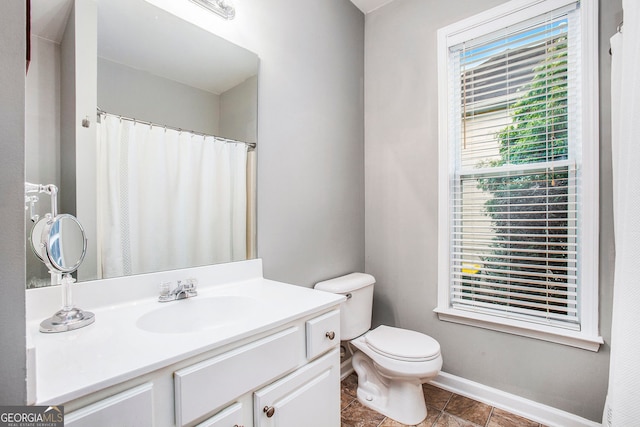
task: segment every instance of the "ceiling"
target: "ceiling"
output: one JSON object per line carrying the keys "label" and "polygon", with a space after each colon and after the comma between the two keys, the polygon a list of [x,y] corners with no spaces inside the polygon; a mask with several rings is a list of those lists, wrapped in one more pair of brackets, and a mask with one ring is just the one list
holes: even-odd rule
{"label": "ceiling", "polygon": [[[255,74],[257,67],[256,55],[158,8],[143,0],[97,0],[98,12],[98,56],[112,61],[216,94],[220,94],[233,87]],[[45,39],[60,43],[72,6],[72,0],[32,0],[32,33]],[[184,7],[194,7],[201,13],[208,13],[196,5],[186,1]]]}
{"label": "ceiling", "polygon": [[32,33],[42,38],[58,43],[61,41],[72,5],[72,0],[31,0],[31,29]]}
{"label": "ceiling", "polygon": [[364,14],[371,12],[393,1],[394,0],[351,0],[351,2],[357,6]]}
{"label": "ceiling", "polygon": [[[257,59],[256,55],[143,0],[98,0],[98,55],[103,58],[160,76],[175,81],[217,94],[220,94],[244,81],[255,74],[257,67]],[[185,2],[184,7],[192,7],[205,14],[210,13],[191,2]]]}

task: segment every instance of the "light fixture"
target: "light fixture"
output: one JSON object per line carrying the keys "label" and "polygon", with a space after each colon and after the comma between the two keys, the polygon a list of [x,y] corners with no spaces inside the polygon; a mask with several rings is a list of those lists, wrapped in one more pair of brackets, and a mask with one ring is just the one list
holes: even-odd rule
{"label": "light fixture", "polygon": [[207,9],[228,20],[234,19],[235,15],[235,8],[226,0],[189,0],[194,3],[199,5]]}

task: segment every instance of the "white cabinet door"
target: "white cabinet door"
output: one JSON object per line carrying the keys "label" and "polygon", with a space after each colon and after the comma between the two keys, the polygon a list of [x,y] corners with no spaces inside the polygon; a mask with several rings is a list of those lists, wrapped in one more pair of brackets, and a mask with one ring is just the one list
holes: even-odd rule
{"label": "white cabinet door", "polygon": [[340,384],[339,351],[334,349],[322,357],[268,386],[254,393],[255,427],[340,427]]}
{"label": "white cabinet door", "polygon": [[123,427],[151,427],[154,425],[153,420],[153,388],[152,384],[144,384],[134,388],[89,405],[85,407],[65,415],[64,425],[68,427],[110,427],[114,426]]}

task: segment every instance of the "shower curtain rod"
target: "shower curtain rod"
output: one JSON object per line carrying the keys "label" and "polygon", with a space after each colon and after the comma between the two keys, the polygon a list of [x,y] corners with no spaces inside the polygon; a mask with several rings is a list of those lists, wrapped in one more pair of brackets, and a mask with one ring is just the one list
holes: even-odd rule
{"label": "shower curtain rod", "polygon": [[209,136],[213,137],[217,140],[227,143],[234,143],[243,144],[247,145],[249,150],[255,150],[256,146],[256,143],[253,143],[231,139],[203,133],[170,126],[157,124],[152,122],[131,118],[116,114],[110,113],[101,109],[102,108],[97,107],[97,111],[98,121],[100,121],[100,115],[109,115],[120,118],[119,119],[150,126],[173,130],[180,132],[188,132],[200,136]]}

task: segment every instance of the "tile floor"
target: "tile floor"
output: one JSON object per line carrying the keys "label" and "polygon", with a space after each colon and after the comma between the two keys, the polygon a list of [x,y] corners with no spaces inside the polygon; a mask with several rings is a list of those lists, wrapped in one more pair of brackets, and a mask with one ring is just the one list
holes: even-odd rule
{"label": "tile floor", "polygon": [[[428,413],[427,418],[416,427],[544,427],[538,423],[471,399],[438,388],[429,384],[423,385]],[[402,427],[405,426],[363,406],[356,398],[357,376],[353,373],[342,381],[341,388],[341,427]]]}

